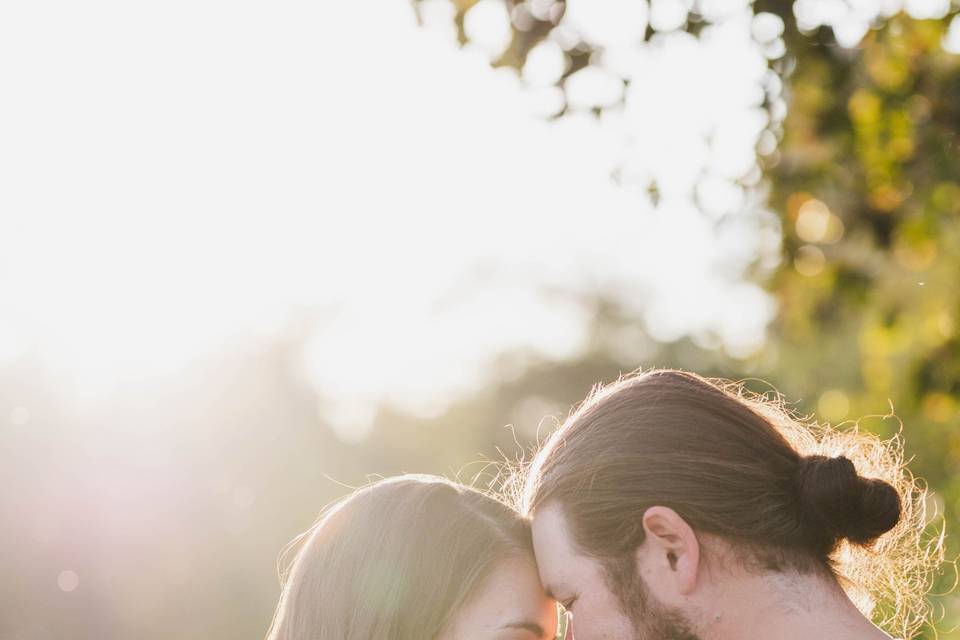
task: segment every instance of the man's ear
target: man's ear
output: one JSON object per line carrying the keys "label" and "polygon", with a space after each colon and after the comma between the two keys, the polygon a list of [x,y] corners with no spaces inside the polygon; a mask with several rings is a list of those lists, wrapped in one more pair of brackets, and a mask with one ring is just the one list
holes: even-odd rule
{"label": "man's ear", "polygon": [[655,506],[647,509],[643,516],[642,522],[645,534],[644,548],[645,562],[649,571],[655,572],[656,576],[650,576],[661,583],[660,588],[670,588],[680,595],[690,595],[697,585],[700,561],[700,544],[695,532],[686,521],[673,510],[662,506]]}

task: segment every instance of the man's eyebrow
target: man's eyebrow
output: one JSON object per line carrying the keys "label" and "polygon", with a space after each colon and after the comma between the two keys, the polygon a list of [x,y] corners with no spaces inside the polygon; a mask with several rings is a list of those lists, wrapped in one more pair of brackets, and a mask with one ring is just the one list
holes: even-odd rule
{"label": "man's eyebrow", "polygon": [[502,629],[517,629],[529,631],[534,634],[536,638],[542,639],[545,638],[545,633],[543,628],[539,624],[532,622],[512,622],[514,623],[509,623],[503,626]]}

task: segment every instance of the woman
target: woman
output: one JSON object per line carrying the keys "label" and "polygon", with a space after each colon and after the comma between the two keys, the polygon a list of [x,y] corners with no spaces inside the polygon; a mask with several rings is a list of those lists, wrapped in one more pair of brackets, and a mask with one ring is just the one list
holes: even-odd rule
{"label": "woman", "polygon": [[508,506],[479,492],[438,477],[408,475],[381,481],[359,490],[325,510],[316,524],[292,543],[300,547],[283,582],[283,591],[267,640],[544,640],[556,637],[558,620],[556,603],[545,595],[534,563],[529,525]]}

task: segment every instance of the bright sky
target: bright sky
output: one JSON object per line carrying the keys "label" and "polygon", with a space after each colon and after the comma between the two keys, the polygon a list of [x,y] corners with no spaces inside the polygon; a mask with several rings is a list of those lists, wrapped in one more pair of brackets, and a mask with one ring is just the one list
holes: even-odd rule
{"label": "bright sky", "polygon": [[[522,346],[556,359],[574,355],[583,346],[587,317],[578,305],[537,292],[540,284],[603,289],[637,311],[657,338],[712,332],[735,354],[756,348],[774,308],[764,293],[739,278],[749,260],[777,252],[778,230],[731,180],[751,170],[754,146],[765,122],[758,108],[767,70],[746,5],[724,4],[729,19],[700,41],[674,32],[644,50],[626,46],[643,28],[615,20],[619,2],[571,3],[570,25],[618,42],[601,68],[576,80],[572,99],[580,110],[617,97],[608,70],[638,77],[624,111],[599,121],[580,114],[551,123],[538,116],[556,103],[545,86],[558,71],[556,45],[543,45],[525,72],[533,90],[485,63],[499,45],[497,4],[480,7],[469,28],[492,35],[476,49],[458,51],[440,26],[420,29],[404,0],[328,3],[287,1],[37,2],[5,4],[0,23],[0,364],[33,351],[80,396],[100,400],[129,381],[171,376],[198,356],[268,337],[300,313],[313,312],[321,320],[300,365],[346,437],[360,435],[376,400],[386,398],[417,411],[433,410],[483,377],[483,365],[500,350]],[[635,19],[670,24],[669,5]],[[644,192],[650,179],[660,184],[662,199],[655,209]],[[635,188],[616,186],[610,175],[619,166]],[[702,214],[692,200],[695,192],[706,204]]]}

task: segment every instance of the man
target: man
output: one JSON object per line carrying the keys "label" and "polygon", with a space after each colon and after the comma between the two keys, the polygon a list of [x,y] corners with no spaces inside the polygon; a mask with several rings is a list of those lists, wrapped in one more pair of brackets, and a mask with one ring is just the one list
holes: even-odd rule
{"label": "man", "polygon": [[[904,545],[916,545],[923,521],[913,509],[919,494],[900,466],[896,446],[856,432],[822,431],[793,418],[776,403],[748,397],[732,385],[721,386],[694,374],[670,370],[655,370],[623,379],[591,395],[549,440],[533,460],[524,486],[523,511],[532,518],[534,544],[543,586],[569,611],[575,640],[734,640],[889,639],[852,602],[842,584],[869,606],[879,597],[902,604],[896,621],[906,632],[923,620],[923,594],[916,591],[927,575],[917,553],[903,554]],[[859,476],[856,466],[873,477]]]}

